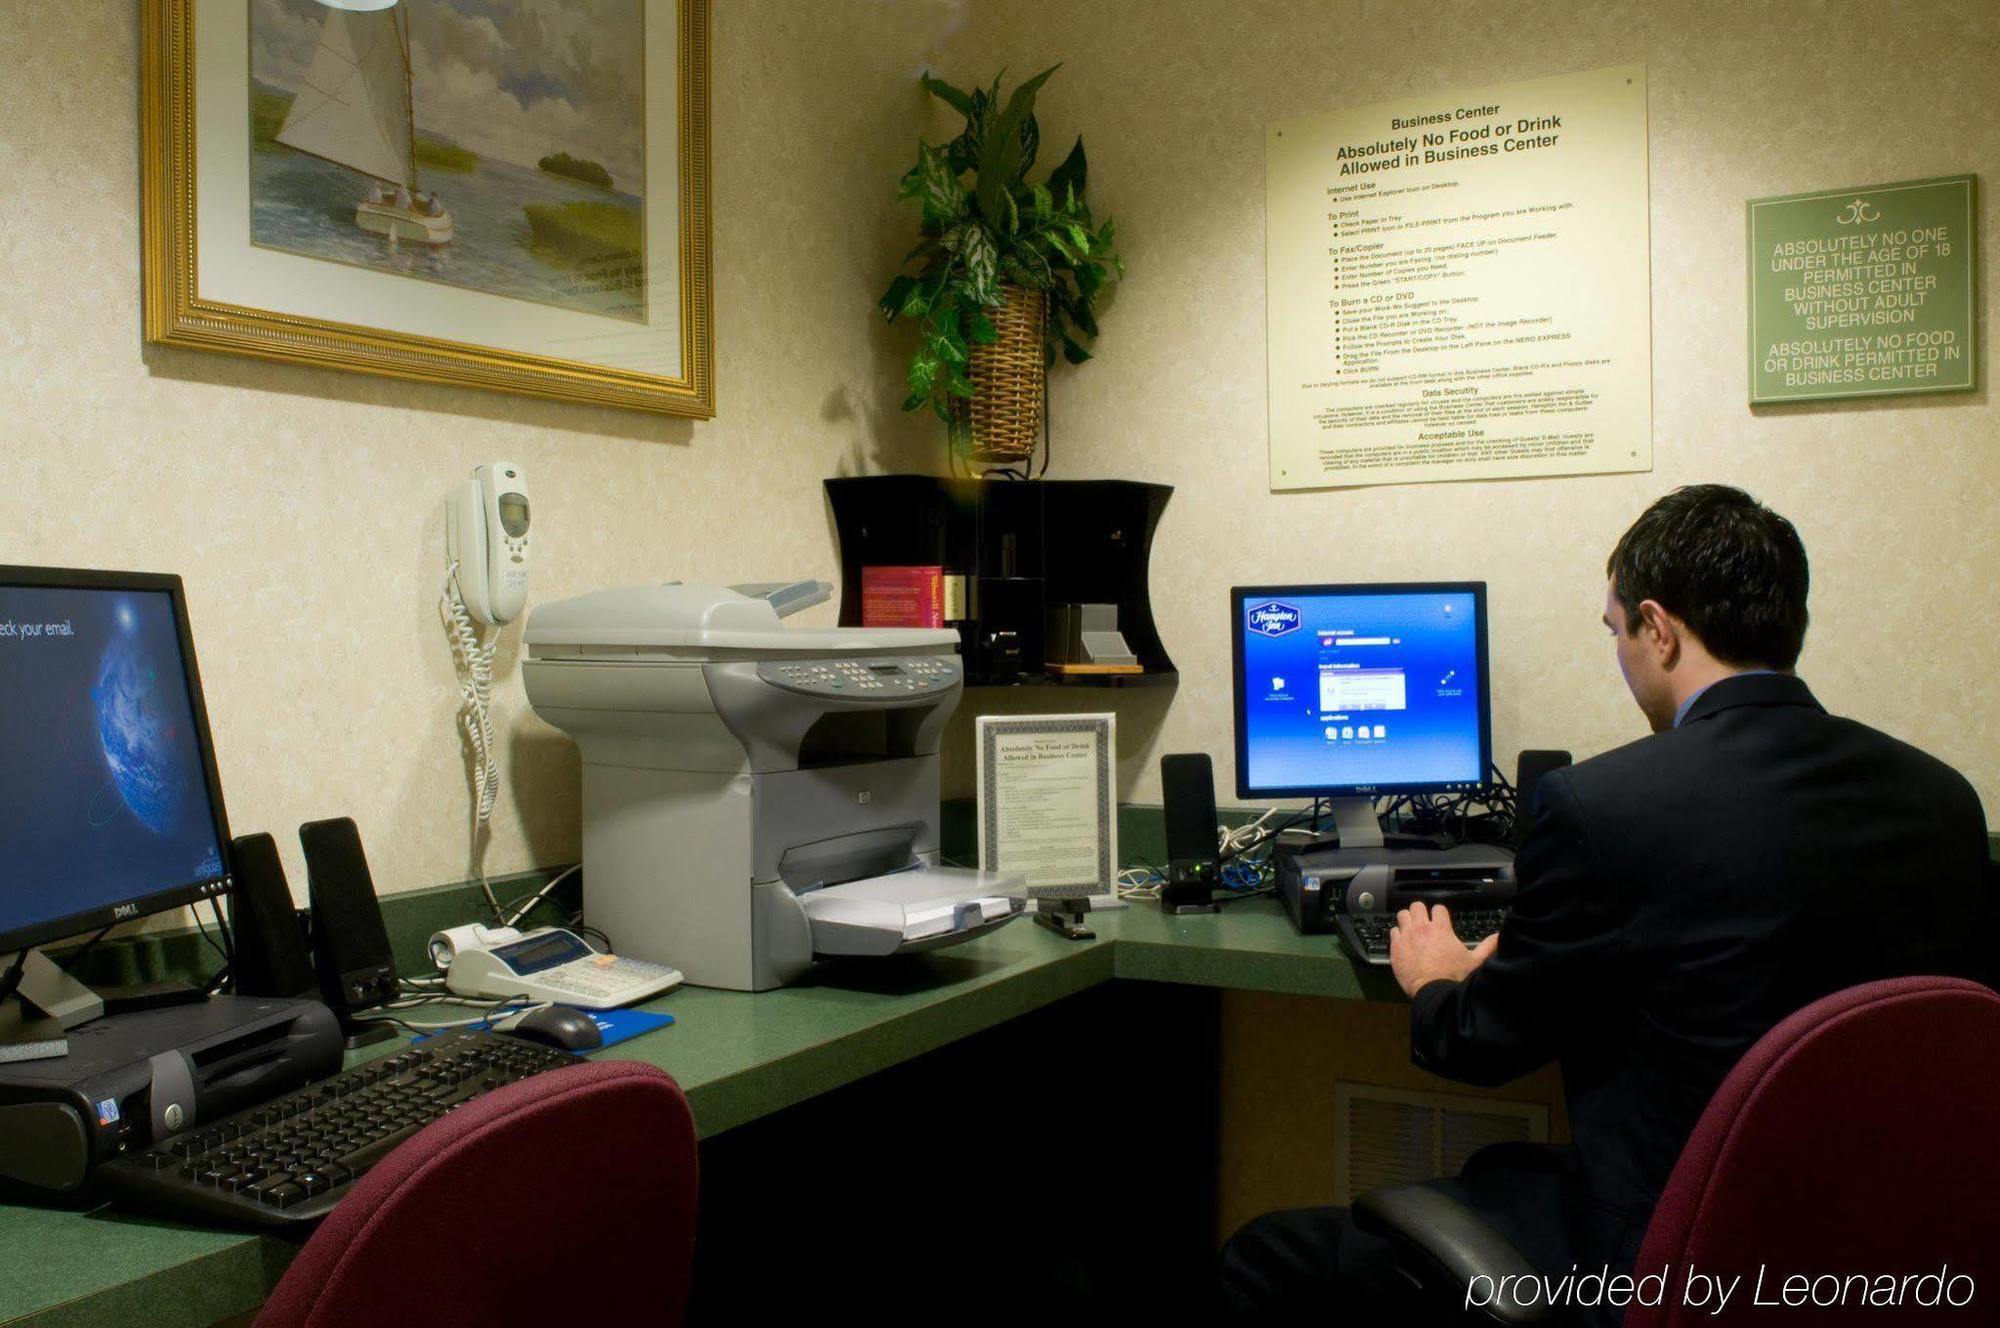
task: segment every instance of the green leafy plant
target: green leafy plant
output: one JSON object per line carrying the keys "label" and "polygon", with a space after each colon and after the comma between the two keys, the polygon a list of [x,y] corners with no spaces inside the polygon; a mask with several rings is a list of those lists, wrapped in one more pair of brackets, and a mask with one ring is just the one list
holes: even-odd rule
{"label": "green leafy plant", "polygon": [[887,321],[918,319],[922,337],[908,364],[906,411],[931,407],[947,426],[955,446],[966,442],[970,424],[953,402],[974,396],[974,385],[965,373],[971,346],[995,342],[996,329],[986,310],[1003,305],[1002,282],[1048,292],[1045,364],[1053,365],[1058,355],[1077,365],[1092,357],[1087,346],[1098,334],[1094,302],[1108,282],[1124,275],[1124,265],[1113,251],[1113,222],[1094,223],[1086,201],[1087,165],[1082,137],[1043,183],[1028,182],[1041,139],[1033,108],[1037,93],[1058,65],[1017,86],[1002,104],[1000,80],[969,93],[925,73],[921,86],[965,117],[963,131],[945,145],[919,141],[917,162],[903,178],[899,196],[919,204],[921,238],[878,303]]}

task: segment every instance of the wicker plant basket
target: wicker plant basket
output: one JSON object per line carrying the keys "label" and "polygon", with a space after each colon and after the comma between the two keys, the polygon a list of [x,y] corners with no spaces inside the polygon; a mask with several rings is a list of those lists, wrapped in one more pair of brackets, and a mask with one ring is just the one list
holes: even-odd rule
{"label": "wicker plant basket", "polygon": [[1011,284],[1002,284],[1003,306],[987,311],[998,333],[996,342],[969,347],[967,375],[976,390],[972,399],[959,401],[959,408],[970,419],[971,435],[965,456],[974,463],[1010,464],[1031,458],[1040,442],[1046,370],[1044,355],[1047,292]]}

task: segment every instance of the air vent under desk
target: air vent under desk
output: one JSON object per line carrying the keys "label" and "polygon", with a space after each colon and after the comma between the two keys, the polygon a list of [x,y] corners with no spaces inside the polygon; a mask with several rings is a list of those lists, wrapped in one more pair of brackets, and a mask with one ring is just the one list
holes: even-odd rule
{"label": "air vent under desk", "polygon": [[1335,1202],[1342,1205],[1379,1186],[1457,1175],[1472,1154],[1488,1144],[1516,1141],[1547,1142],[1549,1113],[1541,1106],[1450,1095],[1398,1091],[1368,1085],[1343,1083],[1336,1086],[1335,1128],[1339,1194]]}

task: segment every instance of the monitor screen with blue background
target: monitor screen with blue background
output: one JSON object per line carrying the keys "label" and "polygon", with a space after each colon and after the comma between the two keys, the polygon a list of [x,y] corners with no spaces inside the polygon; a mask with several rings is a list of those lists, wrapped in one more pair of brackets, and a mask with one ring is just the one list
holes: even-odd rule
{"label": "monitor screen with blue background", "polygon": [[1433,791],[1475,788],[1485,784],[1490,755],[1483,583],[1412,585],[1251,587],[1232,590],[1235,643],[1235,705],[1238,793],[1239,797]]}
{"label": "monitor screen with blue background", "polygon": [[0,937],[34,933],[59,919],[89,916],[94,923],[155,910],[157,895],[223,879],[223,850],[195,704],[184,664],[173,595],[167,591],[11,584],[0,576]]}

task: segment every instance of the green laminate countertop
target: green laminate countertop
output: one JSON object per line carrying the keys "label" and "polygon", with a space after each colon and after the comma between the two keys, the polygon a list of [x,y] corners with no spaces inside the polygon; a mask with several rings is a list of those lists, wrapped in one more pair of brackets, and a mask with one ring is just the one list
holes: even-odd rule
{"label": "green laminate countertop", "polygon": [[[824,966],[794,987],[754,994],[684,987],[642,1008],[672,1013],[677,1023],[598,1054],[650,1062],[671,1072],[690,1098],[698,1130],[706,1138],[1115,978],[1360,999],[1400,999],[1386,971],[1357,971],[1330,936],[1299,936],[1271,897],[1228,903],[1221,913],[1171,917],[1149,903],[1091,915],[1099,939],[1081,942],[1062,938],[1024,917],[977,941],[908,959]],[[0,1204],[0,1323],[49,1328],[112,1324],[199,1328],[262,1303],[295,1249],[279,1238],[203,1230],[102,1208],[84,1213]]]}

